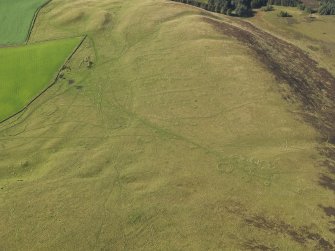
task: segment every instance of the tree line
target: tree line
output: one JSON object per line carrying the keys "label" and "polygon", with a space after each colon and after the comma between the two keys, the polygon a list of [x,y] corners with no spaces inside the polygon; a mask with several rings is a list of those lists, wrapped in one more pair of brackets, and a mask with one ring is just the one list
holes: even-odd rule
{"label": "tree line", "polygon": [[197,0],[174,0],[172,1],[181,2],[187,4],[188,4],[202,8],[206,10],[218,13],[229,15],[243,16],[245,17],[250,16],[252,15],[251,0],[208,0],[208,3],[200,2]]}
{"label": "tree line", "polygon": [[[264,6],[275,5],[295,7],[308,10],[312,13],[313,11],[309,8],[305,7],[299,0],[210,0],[206,3],[198,0],[171,0],[176,2],[180,2],[202,8],[206,10],[218,13],[243,17],[247,17],[252,15],[252,9],[260,8]],[[335,15],[335,0],[321,0],[319,9],[317,11],[322,15]]]}
{"label": "tree line", "polygon": [[320,2],[319,13],[322,15],[335,15],[335,0],[321,0]]}

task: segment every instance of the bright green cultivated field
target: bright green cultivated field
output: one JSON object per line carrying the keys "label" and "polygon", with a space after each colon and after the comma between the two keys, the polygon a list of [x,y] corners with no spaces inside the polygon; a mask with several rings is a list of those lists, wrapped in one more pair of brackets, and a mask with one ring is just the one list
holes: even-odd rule
{"label": "bright green cultivated field", "polygon": [[9,44],[14,44],[23,43],[25,40],[33,18],[36,11],[40,6],[46,2],[46,0],[0,0],[0,45]]}
{"label": "bright green cultivated field", "polygon": [[54,75],[64,62],[66,58],[80,41],[80,38],[71,38],[69,39],[65,39],[33,44],[21,47],[14,47],[4,48],[0,50],[0,108],[0,121],[20,110],[35,96],[49,84]]}

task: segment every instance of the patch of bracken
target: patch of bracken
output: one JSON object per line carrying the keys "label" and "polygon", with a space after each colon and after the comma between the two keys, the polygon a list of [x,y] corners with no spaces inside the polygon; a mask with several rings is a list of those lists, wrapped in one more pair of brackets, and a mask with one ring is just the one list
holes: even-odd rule
{"label": "patch of bracken", "polygon": [[326,215],[330,217],[335,216],[335,208],[333,207],[325,207],[320,205],[320,206],[324,211]]}
{"label": "patch of bracken", "polygon": [[327,175],[323,174],[321,174],[320,177],[319,184],[322,186],[335,192],[335,179]]}

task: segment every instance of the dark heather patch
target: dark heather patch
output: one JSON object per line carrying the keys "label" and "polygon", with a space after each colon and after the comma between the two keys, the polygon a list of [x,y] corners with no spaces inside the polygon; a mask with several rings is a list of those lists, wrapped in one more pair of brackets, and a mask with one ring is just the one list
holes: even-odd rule
{"label": "dark heather patch", "polygon": [[324,249],[325,250],[334,250],[334,246],[330,243],[324,239],[322,237],[319,241],[319,247]]}
{"label": "dark heather patch", "polygon": [[320,206],[324,211],[326,214],[326,215],[330,217],[335,216],[335,208],[333,207],[326,207]]}
{"label": "dark heather patch", "polygon": [[303,244],[306,242],[306,238],[303,234],[296,230],[295,229],[294,227],[289,224],[285,223],[281,221],[277,222],[273,221],[267,219],[262,216],[251,216],[253,217],[246,218],[245,221],[248,224],[258,228],[267,230],[271,230],[278,233],[284,234],[289,236],[295,241],[301,244]]}
{"label": "dark heather patch", "polygon": [[326,160],[320,164],[327,168],[329,173],[334,175],[335,173],[335,149],[334,147],[330,147],[328,143],[326,147],[325,145],[324,147],[318,149],[321,154],[327,158]]}
{"label": "dark heather patch", "polygon": [[323,164],[323,165],[327,167],[330,173],[335,174],[335,163],[332,161],[328,159],[324,161]]}
{"label": "dark heather patch", "polygon": [[255,240],[249,240],[244,243],[244,248],[248,250],[254,250],[269,251],[273,251],[280,250],[276,247],[269,247],[263,244],[261,244]]}
{"label": "dark heather patch", "polygon": [[334,246],[320,235],[317,233],[311,232],[307,226],[297,228],[289,224],[282,221],[275,221],[267,219],[262,216],[250,216],[245,218],[245,222],[249,225],[262,229],[273,232],[278,234],[278,233],[289,236],[292,240],[302,245],[306,244],[309,241],[314,241],[319,250],[334,250]]}
{"label": "dark heather patch", "polygon": [[295,241],[299,243],[303,244],[307,241],[306,240],[305,236],[304,236],[300,233],[295,230],[291,225],[288,225],[288,228],[286,228],[286,233]]}
{"label": "dark heather patch", "polygon": [[269,220],[261,216],[252,216],[250,217],[245,219],[245,222],[250,225],[252,225],[258,228],[267,229],[265,230],[277,229],[277,225],[276,223]]}
{"label": "dark heather patch", "polygon": [[308,239],[313,240],[319,240],[321,238],[319,234],[315,233],[313,233],[307,232],[306,235]]}
{"label": "dark heather patch", "polygon": [[[267,232],[271,232],[276,235],[280,234],[285,235],[289,237],[294,241],[303,246],[313,243],[317,250],[334,250],[334,246],[322,236],[318,233],[311,230],[311,227],[305,226],[296,227],[281,220],[274,219],[270,219],[263,215],[256,215],[249,212],[241,203],[229,200],[225,207],[226,211],[237,216],[242,218],[247,225],[252,226]],[[244,248],[252,250],[277,250],[277,248],[272,246],[270,247],[261,243],[256,240],[247,240],[243,245]],[[335,225],[335,221],[331,221],[330,223]]]}
{"label": "dark heather patch", "polygon": [[243,217],[245,215],[246,211],[246,210],[242,204],[238,202],[233,201],[229,201],[228,205],[225,208],[228,212],[233,214],[238,215]]}
{"label": "dark heather patch", "polygon": [[69,85],[76,83],[75,82],[73,79],[69,79],[68,82]]}
{"label": "dark heather patch", "polygon": [[331,228],[330,230],[329,228],[329,231],[335,234],[335,228]]}
{"label": "dark heather patch", "polygon": [[335,179],[324,174],[321,174],[319,182],[320,185],[331,190],[335,192]]}
{"label": "dark heather patch", "polygon": [[[329,146],[329,143],[328,145],[321,148],[319,150],[321,154],[328,158],[328,161],[333,161],[331,162],[335,163],[335,145]],[[329,142],[329,139],[328,139],[325,141]]]}

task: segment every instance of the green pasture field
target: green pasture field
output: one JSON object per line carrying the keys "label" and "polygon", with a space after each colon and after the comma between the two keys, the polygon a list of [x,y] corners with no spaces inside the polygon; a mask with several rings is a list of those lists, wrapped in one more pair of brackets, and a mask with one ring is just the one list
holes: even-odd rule
{"label": "green pasture field", "polygon": [[0,45],[15,44],[23,43],[25,41],[35,13],[39,7],[48,0],[0,0]]}
{"label": "green pasture field", "polygon": [[79,44],[80,38],[71,38],[69,39],[64,39],[44,42],[26,45],[27,46],[2,48],[0,50],[0,108],[0,121],[19,111],[21,109],[33,98],[41,92],[48,85],[68,56],[74,50],[75,46]]}
{"label": "green pasture field", "polygon": [[[272,70],[291,62],[285,56],[294,49],[282,46],[283,50],[271,51],[271,44],[282,45],[274,39],[268,43],[266,34],[258,31],[253,42],[247,40],[255,31],[246,20],[206,12],[188,5],[162,0],[55,0],[41,10],[30,39],[35,42],[64,37],[88,34],[87,38],[69,62],[70,70],[20,115],[0,125],[0,250],[302,250],[329,250],[330,245],[334,246],[334,192],[327,182],[334,177],[327,174],[324,184],[320,184],[320,178],[326,172],[325,163],[334,163],[319,152],[324,146],[319,131],[303,118],[307,113],[283,80]],[[264,59],[253,47],[257,41],[273,54]],[[46,63],[63,51],[48,49],[43,57]],[[88,58],[94,63],[90,68],[81,62]],[[281,64],[270,69],[269,58]],[[49,71],[48,81],[58,67]],[[70,50],[76,41],[68,40]],[[29,78],[38,78],[31,71]],[[291,71],[304,65],[299,63]]]}

